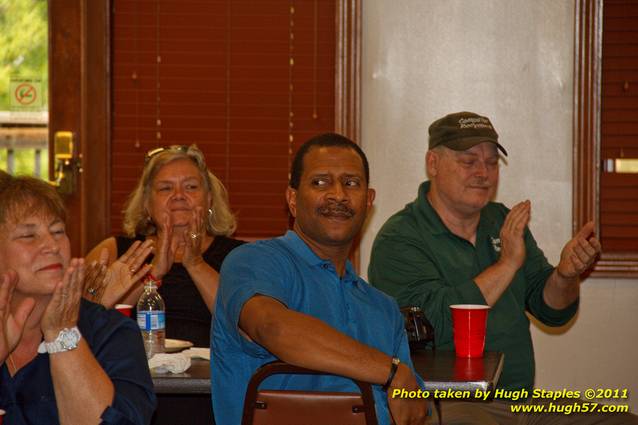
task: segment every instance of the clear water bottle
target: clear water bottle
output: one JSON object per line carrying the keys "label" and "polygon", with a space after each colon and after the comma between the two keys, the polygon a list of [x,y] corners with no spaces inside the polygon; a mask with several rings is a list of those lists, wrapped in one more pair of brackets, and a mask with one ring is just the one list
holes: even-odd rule
{"label": "clear water bottle", "polygon": [[157,291],[156,283],[150,278],[146,283],[142,294],[137,305],[137,322],[142,334],[146,354],[149,359],[155,354],[164,352],[165,330],[165,305],[163,300]]}

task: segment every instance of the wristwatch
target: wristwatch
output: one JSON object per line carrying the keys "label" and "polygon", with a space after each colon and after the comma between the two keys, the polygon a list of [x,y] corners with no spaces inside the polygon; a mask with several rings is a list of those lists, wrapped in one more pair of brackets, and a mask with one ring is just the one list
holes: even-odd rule
{"label": "wristwatch", "polygon": [[69,351],[76,349],[81,338],[81,334],[76,325],[75,327],[62,329],[54,341],[48,342],[44,341],[38,351],[41,352],[47,352],[50,354]]}

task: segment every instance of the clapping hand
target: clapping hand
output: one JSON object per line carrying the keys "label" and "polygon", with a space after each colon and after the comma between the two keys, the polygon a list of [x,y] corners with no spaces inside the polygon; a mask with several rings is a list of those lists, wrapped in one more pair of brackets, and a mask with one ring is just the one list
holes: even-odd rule
{"label": "clapping hand", "polygon": [[100,256],[99,261],[94,261],[90,264],[85,266],[84,293],[83,291],[84,297],[90,301],[97,303],[100,303],[107,284],[106,278],[107,274],[107,266],[109,258],[109,253],[107,248],[103,248],[100,252]]}
{"label": "clapping hand", "polygon": [[158,232],[157,247],[155,254],[151,271],[154,277],[158,279],[162,279],[166,273],[170,270],[175,260],[175,252],[177,248],[173,246],[172,235],[173,231],[171,218],[168,213],[164,213],[159,227],[161,231]]}
{"label": "clapping hand", "polygon": [[144,263],[152,251],[154,244],[152,240],[135,241],[125,253],[107,267],[109,260],[109,252],[105,247],[100,254],[100,261],[89,266],[86,273],[86,292],[95,297],[94,301],[99,302],[107,308],[111,308],[127,294],[150,270],[152,266]]}
{"label": "clapping hand", "polygon": [[83,289],[84,273],[84,259],[73,258],[68,266],[62,279],[56,286],[53,295],[46,308],[41,321],[41,328],[47,342],[56,338],[60,331],[65,328],[70,328],[76,325],[79,317],[80,301]]}
{"label": "clapping hand", "polygon": [[202,255],[202,246],[203,239],[206,234],[206,230],[203,218],[203,210],[201,207],[197,207],[193,212],[192,218],[188,229],[183,232],[183,243],[179,246],[183,248],[183,252],[182,263],[187,270],[192,267],[204,262]]}
{"label": "clapping hand", "polygon": [[14,290],[17,284],[18,278],[15,272],[11,271],[0,275],[0,363],[1,365],[18,344],[22,336],[25,324],[35,305],[35,300],[32,298],[25,298],[18,306],[14,314],[11,311],[11,302]]}
{"label": "clapping hand", "polygon": [[578,277],[590,267],[598,255],[601,251],[601,245],[594,233],[594,222],[590,221],[584,225],[576,235],[566,244],[561,253],[560,261],[557,267],[557,271],[560,276],[567,279],[573,279]]}
{"label": "clapping hand", "polygon": [[525,228],[529,222],[531,214],[531,205],[529,201],[523,201],[514,206],[507,215],[500,232],[501,246],[501,255],[499,261],[511,266],[514,271],[517,271],[523,264],[525,260],[526,252],[524,237]]}

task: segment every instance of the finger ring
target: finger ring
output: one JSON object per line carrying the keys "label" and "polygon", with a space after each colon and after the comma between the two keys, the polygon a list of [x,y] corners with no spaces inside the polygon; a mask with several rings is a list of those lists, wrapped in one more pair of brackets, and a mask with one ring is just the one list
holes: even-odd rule
{"label": "finger ring", "polygon": [[96,288],[91,288],[93,287],[89,288],[88,287],[87,292],[91,295],[96,295]]}
{"label": "finger ring", "polygon": [[136,268],[132,266],[132,267],[129,268],[129,269],[131,273],[135,273],[136,269]]}
{"label": "finger ring", "polygon": [[195,239],[199,238],[200,235],[198,233],[192,232],[191,232],[189,236],[190,236],[191,239]]}

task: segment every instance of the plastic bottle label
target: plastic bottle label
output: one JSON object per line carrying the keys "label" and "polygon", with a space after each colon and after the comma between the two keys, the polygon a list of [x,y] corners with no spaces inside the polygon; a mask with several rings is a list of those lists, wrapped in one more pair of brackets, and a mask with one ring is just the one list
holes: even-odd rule
{"label": "plastic bottle label", "polygon": [[141,331],[164,330],[165,328],[165,313],[162,311],[137,311],[137,322],[139,327]]}

